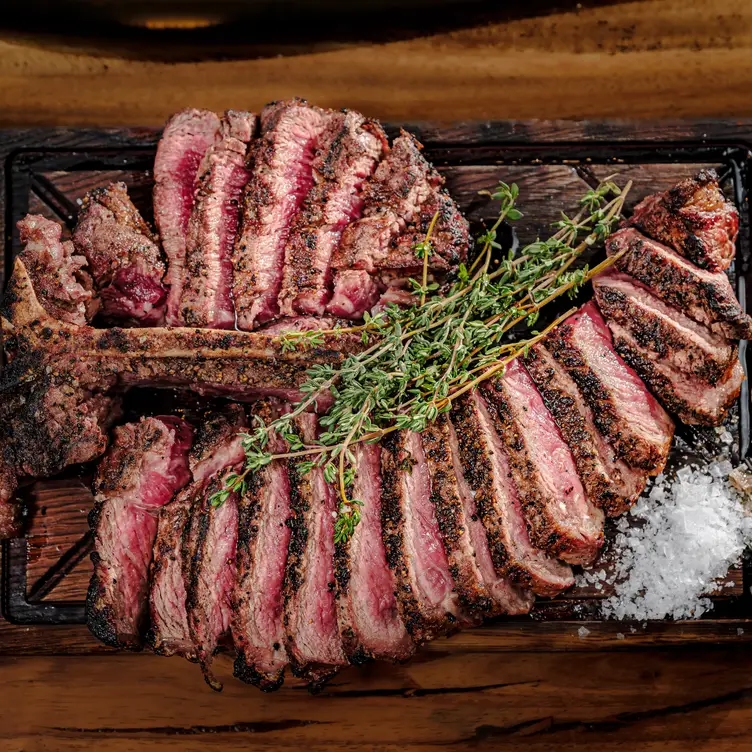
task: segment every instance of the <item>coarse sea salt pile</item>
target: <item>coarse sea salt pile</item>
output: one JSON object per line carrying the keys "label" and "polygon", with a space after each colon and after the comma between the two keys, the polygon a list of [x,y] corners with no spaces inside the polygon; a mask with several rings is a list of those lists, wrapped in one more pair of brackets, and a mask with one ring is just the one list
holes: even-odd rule
{"label": "coarse sea salt pile", "polygon": [[669,617],[675,619],[698,618],[713,606],[706,595],[721,585],[730,567],[738,562],[744,550],[752,541],[752,519],[745,512],[741,496],[730,486],[729,477],[733,469],[730,462],[722,461],[700,468],[693,466],[681,468],[674,478],[658,477],[647,495],[638,500],[630,513],[632,520],[622,517],[617,522],[618,533],[614,542],[615,568],[608,576],[604,570],[583,573],[578,579],[579,584],[595,585],[598,590],[605,583],[614,584],[614,594],[603,603],[603,617],[644,621]]}

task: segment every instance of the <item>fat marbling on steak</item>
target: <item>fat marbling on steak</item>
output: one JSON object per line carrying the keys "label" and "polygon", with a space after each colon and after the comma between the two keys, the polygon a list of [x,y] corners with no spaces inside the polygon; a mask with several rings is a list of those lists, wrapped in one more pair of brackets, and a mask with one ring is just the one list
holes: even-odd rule
{"label": "fat marbling on steak", "polygon": [[177,418],[163,417],[143,418],[137,422],[115,428],[113,445],[98,466],[94,482],[95,504],[88,520],[94,536],[93,572],[86,602],[87,623],[93,634],[107,645],[140,650],[148,613],[149,571],[158,523],[158,513],[190,479],[188,456],[193,431],[188,424]]}
{"label": "fat marbling on steak", "polygon": [[153,196],[154,216],[164,251],[168,260],[168,268],[165,281],[169,288],[166,316],[166,324],[175,326],[180,324],[179,309],[183,286],[188,225],[193,206],[199,168],[206,153],[214,142],[219,130],[220,122],[216,113],[207,110],[187,109],[173,115],[166,124],[157,149],[154,166],[154,187]]}
{"label": "fat marbling on steak", "polygon": [[223,117],[217,139],[204,156],[198,174],[195,198],[188,225],[186,240],[186,256],[178,318],[185,326],[226,329],[235,327],[235,312],[232,296],[232,253],[238,229],[241,194],[251,174],[246,166],[246,154],[256,128],[256,116],[252,113],[228,110]]}
{"label": "fat marbling on steak", "polygon": [[73,235],[73,243],[78,253],[86,257],[93,280],[102,302],[102,313],[109,318],[145,326],[158,324],[163,319],[167,292],[162,282],[165,272],[165,266],[157,240],[130,199],[124,183],[113,183],[106,187],[93,190],[85,196]]}

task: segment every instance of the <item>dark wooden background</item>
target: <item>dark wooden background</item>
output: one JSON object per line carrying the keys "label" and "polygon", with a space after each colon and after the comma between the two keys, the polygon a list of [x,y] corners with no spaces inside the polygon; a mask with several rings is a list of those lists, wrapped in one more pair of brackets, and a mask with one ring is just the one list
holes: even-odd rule
{"label": "dark wooden background", "polygon": [[[544,2],[508,3],[474,3],[465,13],[436,6],[419,16],[366,17],[333,24],[324,19],[296,26],[293,18],[273,30],[240,23],[206,31],[196,9],[175,20],[140,18],[138,26],[89,26],[77,16],[49,18],[35,11],[33,2],[19,3],[0,31],[0,126],[55,125],[158,125],[171,112],[186,105],[257,108],[266,101],[298,94],[325,106],[349,106],[388,120],[453,119],[749,117],[752,113],[752,3],[746,0],[647,0],[625,3],[561,2],[555,11]],[[230,681],[221,696],[206,689],[194,665],[142,655],[0,656],[0,750],[84,750],[290,748],[372,750],[438,749],[625,750],[752,750],[752,657],[744,647],[650,648],[583,652],[575,638],[569,652],[479,652],[469,637],[449,652],[437,642],[406,667],[371,667],[358,675],[347,671],[319,698],[293,687],[268,697]]]}

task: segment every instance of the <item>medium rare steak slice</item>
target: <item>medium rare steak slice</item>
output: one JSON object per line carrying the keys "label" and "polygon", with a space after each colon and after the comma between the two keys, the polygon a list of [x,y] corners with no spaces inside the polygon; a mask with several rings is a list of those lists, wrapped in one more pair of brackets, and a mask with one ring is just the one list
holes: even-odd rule
{"label": "medium rare steak slice", "polygon": [[[302,475],[300,468],[300,461],[291,461],[289,465],[291,496],[290,538],[284,588],[284,621],[287,638],[287,651],[294,674],[309,681],[313,688],[317,688],[347,663],[340,637],[335,599],[334,548],[334,519],[338,506],[336,492],[325,480],[321,468],[315,468]],[[305,443],[315,440],[317,431],[316,418],[311,414],[305,414],[296,419],[296,428]]]}
{"label": "medium rare steak slice", "polygon": [[697,176],[683,180],[668,191],[647,197],[636,206],[628,224],[636,227],[646,235],[669,246],[702,268],[714,271],[725,270],[732,264],[736,250],[735,245],[739,227],[739,215],[735,206],[725,198],[718,183],[718,175],[712,170],[701,170]]}
{"label": "medium rare steak slice", "polygon": [[636,500],[644,489],[647,481],[647,473],[630,467],[617,456],[613,448],[596,427],[593,411],[580,392],[575,382],[559,362],[543,347],[538,345],[530,349],[524,363],[571,452],[581,480],[589,499],[611,516],[618,516],[627,510]]}
{"label": "medium rare steak slice", "polygon": [[[235,676],[266,691],[278,689],[282,685],[284,669],[288,662],[283,617],[284,598],[283,587],[290,533],[288,522],[290,515],[290,485],[286,461],[276,460],[249,476],[247,492],[239,497],[239,531],[237,557],[238,577],[234,593],[231,625],[233,640],[237,653],[234,669]],[[276,417],[269,404],[263,404],[254,411],[268,425]],[[268,445],[268,452],[279,453],[286,451],[286,444],[273,434]]]}
{"label": "medium rare steak slice", "polygon": [[519,360],[514,360],[507,366],[503,376],[484,383],[481,387],[492,419],[507,454],[507,460],[533,545],[569,563],[586,565],[592,562],[603,544],[603,514],[588,498],[581,484],[572,455],[534,383]]}
{"label": "medium rare steak slice", "polygon": [[183,288],[179,309],[179,318],[186,326],[222,329],[235,328],[235,312],[232,296],[232,253],[238,229],[241,194],[251,174],[245,165],[248,147],[256,128],[256,116],[252,113],[228,110],[223,117],[217,139],[205,155],[199,170],[195,201],[188,224],[186,244],[186,259]]}
{"label": "medium rare steak slice", "polygon": [[144,326],[156,325],[163,319],[167,290],[162,283],[165,267],[157,240],[131,201],[124,183],[113,183],[106,187],[93,190],[84,198],[73,237],[73,242],[78,252],[87,258],[94,283],[102,299],[102,313],[106,316]]}
{"label": "medium rare steak slice", "polygon": [[608,240],[606,246],[609,256],[624,252],[615,264],[621,271],[631,276],[650,289],[653,294],[669,305],[682,311],[691,319],[710,328],[713,332],[731,339],[743,339],[752,337],[752,320],[742,309],[735,295],[728,278],[723,272],[713,272],[700,269],[664,245],[646,238],[633,228],[626,228],[612,235]]}
{"label": "medium rare steak slice", "polygon": [[590,301],[545,338],[544,345],[554,357],[569,373],[593,412],[596,427],[615,449],[617,455],[633,467],[643,470],[651,475],[658,475],[664,467],[673,434],[673,423],[637,375],[615,352],[608,327],[600,314],[594,301]]}
{"label": "medium rare steak slice", "polygon": [[94,536],[93,571],[86,602],[87,621],[91,632],[108,646],[140,650],[148,613],[149,571],[158,523],[159,510],[172,499],[173,495],[190,480],[188,456],[193,431],[185,421],[171,417],[147,418],[115,429],[113,445],[98,466],[94,483],[95,505],[89,516],[89,523]]}
{"label": "medium rare steak slice", "polygon": [[254,143],[249,163],[252,173],[244,194],[242,220],[233,255],[234,278],[233,292],[239,328],[248,330],[275,318],[279,314],[278,297],[282,282],[285,252],[292,222],[313,183],[313,161],[316,148],[326,127],[337,116],[298,100],[267,105],[261,115],[261,137]]}
{"label": "medium rare steak slice", "polygon": [[373,659],[397,661],[407,660],[414,652],[415,647],[399,614],[393,576],[388,566],[381,531],[382,484],[381,479],[381,448],[377,445],[358,444],[352,448],[356,473],[350,493],[353,498],[362,502],[360,521],[349,539],[337,542],[335,546],[335,571],[337,586],[338,620],[344,652],[350,663],[360,664]]}
{"label": "medium rare steak slice", "polygon": [[331,296],[331,259],[346,226],[361,215],[363,204],[361,194],[365,181],[371,176],[388,145],[383,129],[375,121],[368,121],[359,113],[350,111],[332,116],[322,136],[312,165],[314,183],[294,221],[286,249],[284,275],[279,301],[281,313],[286,316],[301,314],[322,315]]}
{"label": "medium rare steak slice", "polygon": [[401,430],[382,439],[382,528],[388,563],[395,577],[397,597],[401,616],[413,640],[419,645],[436,637],[454,632],[466,619],[461,609],[441,537],[436,511],[431,499],[432,487],[425,453],[420,434]]}
{"label": "medium rare steak slice", "polygon": [[223,687],[215,678],[211,669],[215,652],[229,639],[233,592],[237,581],[236,552],[238,533],[238,515],[237,494],[232,494],[219,506],[212,505],[211,497],[225,486],[227,474],[241,470],[244,455],[240,433],[247,426],[243,409],[235,405],[226,414],[218,416],[205,436],[199,439],[215,447],[208,461],[213,472],[203,490],[195,496],[190,519],[183,532],[182,551],[183,571],[186,584],[186,611],[190,635],[205,679],[212,688],[218,691]]}
{"label": "medium rare steak slice", "polygon": [[484,617],[508,613],[526,613],[532,604],[531,594],[514,586],[509,579],[497,575],[493,567],[486,535],[478,516],[474,497],[462,470],[456,433],[446,415],[440,415],[421,433],[431,484],[431,497],[451,572],[463,611],[480,621]]}
{"label": "medium rare steak slice", "polygon": [[360,269],[344,269],[337,272],[332,297],[327,307],[327,311],[333,315],[350,319],[362,318],[365,312],[370,310],[378,303],[381,293],[380,285],[377,280],[367,271]]}
{"label": "medium rare steak slice", "polygon": [[186,253],[186,241],[189,219],[192,211],[199,167],[207,151],[215,141],[221,123],[216,114],[207,110],[187,109],[173,115],[167,123],[157,149],[154,166],[154,177],[155,183],[153,195],[154,215],[163,248],[169,263],[165,281],[169,288],[166,318],[167,325],[180,325],[179,306],[182,294]]}
{"label": "medium rare steak slice", "polygon": [[571,586],[574,581],[572,570],[532,545],[520,502],[502,442],[495,429],[489,408],[480,392],[476,391],[453,403],[451,417],[457,436],[463,473],[468,485],[474,494],[477,512],[485,528],[491,557],[497,574],[511,579],[541,595],[555,595]]}
{"label": "medium rare steak slice", "polygon": [[737,346],[684,315],[680,310],[671,307],[651,294],[650,290],[623,273],[609,269],[594,279],[593,284],[598,305],[613,332],[615,323],[628,332],[645,352],[647,358],[657,361],[662,361],[698,380],[714,385],[726,378],[737,361]]}
{"label": "medium rare steak slice", "polygon": [[612,331],[615,348],[622,357],[639,375],[667,410],[678,416],[684,423],[716,426],[722,424],[728,410],[738,397],[745,377],[741,363],[737,360],[728,375],[713,386],[689,374],[678,370],[665,361],[654,359],[628,331],[616,322],[609,322]]}
{"label": "medium rare steak slice", "polygon": [[19,255],[26,267],[41,305],[54,318],[76,325],[86,325],[97,309],[99,302],[92,294],[92,279],[86,270],[87,264],[86,257],[75,255],[73,243],[69,241],[61,242],[62,226],[39,215],[28,215],[17,224],[21,242],[26,245]]}

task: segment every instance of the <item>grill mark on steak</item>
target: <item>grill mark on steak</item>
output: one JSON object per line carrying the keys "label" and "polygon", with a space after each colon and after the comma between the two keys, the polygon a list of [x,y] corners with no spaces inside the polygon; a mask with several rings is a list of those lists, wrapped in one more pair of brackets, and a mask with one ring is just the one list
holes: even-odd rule
{"label": "grill mark on steak", "polygon": [[[283,615],[284,600],[283,587],[290,533],[288,522],[290,515],[290,487],[287,462],[276,460],[249,476],[247,492],[239,498],[239,531],[237,555],[238,578],[233,598],[232,633],[237,655],[234,666],[234,675],[244,681],[255,685],[264,691],[276,690],[282,685],[285,667],[288,663]],[[269,404],[263,404],[254,411],[268,426],[276,416]],[[287,445],[273,434],[270,438],[267,450],[273,453],[285,453]]]}
{"label": "grill mark on steak", "polygon": [[163,321],[167,292],[162,282],[166,267],[157,240],[128,196],[126,185],[121,182],[93,190],[85,196],[73,235],[73,242],[77,251],[87,259],[92,277],[101,298],[103,315],[139,325],[155,325]]}
{"label": "grill mark on steak", "polygon": [[626,228],[612,235],[605,244],[609,256],[624,250],[624,254],[616,262],[616,266],[623,272],[631,276],[650,289],[653,294],[669,305],[681,310],[690,318],[707,327],[713,332],[731,339],[746,339],[752,337],[752,320],[742,309],[735,295],[728,278],[723,272],[712,272],[698,268],[666,246],[646,238],[633,228]]}
{"label": "grill mark on steak", "polygon": [[653,359],[628,331],[615,322],[609,322],[614,338],[614,346],[625,362],[635,370],[668,411],[678,416],[684,423],[717,426],[722,424],[730,407],[738,397],[745,377],[741,363],[737,360],[726,378],[712,386],[686,373],[679,371],[667,363]]}
{"label": "grill mark on steak", "polygon": [[634,208],[634,212],[627,224],[635,227],[648,236],[667,245],[702,268],[712,271],[721,271],[727,269],[733,261],[736,249],[735,245],[739,227],[739,215],[735,206],[725,198],[718,183],[718,175],[712,170],[702,170],[694,177],[685,179],[664,193],[648,196]]}
{"label": "grill mark on steak", "polygon": [[[293,674],[308,681],[313,689],[318,689],[346,663],[339,632],[335,599],[334,550],[334,518],[337,508],[336,491],[324,480],[322,468],[315,467],[303,476],[300,469],[300,460],[291,460],[289,464],[291,516],[289,522],[291,531],[284,585],[284,621],[287,638],[287,650]],[[295,428],[306,444],[315,441],[317,433],[316,417],[310,413],[295,419]]]}
{"label": "grill mark on steak", "polygon": [[346,226],[361,215],[363,203],[361,195],[364,183],[372,174],[388,145],[386,136],[378,123],[366,120],[360,113],[349,111],[331,117],[321,138],[313,163],[313,185],[293,223],[286,249],[284,275],[279,301],[281,315],[289,316],[300,314],[322,315],[331,296],[331,260]]}
{"label": "grill mark on steak", "polygon": [[179,308],[180,320],[189,326],[223,329],[233,328],[235,324],[235,312],[232,296],[232,253],[238,229],[241,194],[251,175],[245,164],[248,146],[256,130],[256,117],[253,113],[228,110],[222,119],[217,139],[204,156],[199,172],[194,204],[188,225],[186,244],[186,261],[182,296]]}
{"label": "grill mark on steak", "polygon": [[421,433],[431,484],[431,501],[434,505],[439,529],[462,610],[479,622],[485,617],[508,613],[527,613],[532,603],[530,594],[513,586],[509,579],[496,576],[491,559],[486,536],[477,515],[474,498],[462,471],[456,434],[446,415],[441,415]]}
{"label": "grill mark on steak", "polygon": [[84,256],[75,255],[74,244],[70,241],[61,242],[62,226],[39,215],[28,215],[17,223],[21,242],[25,246],[19,255],[27,269],[40,303],[53,318],[75,325],[85,325],[91,320],[99,305],[98,299],[92,295],[93,282],[87,270],[87,262]]}
{"label": "grill mark on steak", "polygon": [[349,539],[335,543],[335,573],[337,585],[337,599],[338,619],[344,653],[350,663],[359,665],[370,660],[405,661],[414,653],[415,647],[400,617],[395,592],[395,583],[387,562],[381,531],[381,448],[377,445],[358,444],[352,448],[356,473],[350,492],[352,497],[362,502],[360,521]]}
{"label": "grill mark on steak", "polygon": [[616,455],[614,450],[596,426],[593,411],[580,393],[574,380],[546,349],[540,346],[533,346],[524,360],[525,365],[571,452],[580,478],[589,498],[610,516],[618,516],[627,510],[636,500],[645,488],[647,477],[644,472],[630,467]]}
{"label": "grill mark on steak", "polygon": [[388,564],[394,574],[401,617],[413,640],[419,645],[438,636],[454,633],[465,619],[459,604],[448,562],[441,540],[436,512],[431,501],[431,484],[424,450],[420,435],[412,432],[402,431],[387,435],[382,441],[382,529]]}
{"label": "grill mark on steak", "polygon": [[544,345],[552,355],[569,373],[593,412],[595,425],[611,444],[617,455],[631,466],[653,475],[660,473],[664,467],[673,434],[673,424],[668,416],[632,369],[624,363],[614,350],[609,330],[593,300],[560,325],[544,339]]}
{"label": "grill mark on steak", "polygon": [[603,544],[603,513],[590,502],[582,486],[571,454],[533,382],[520,361],[514,360],[507,366],[503,376],[484,383],[481,387],[491,417],[506,452],[506,457],[526,521],[532,545],[568,563],[587,565],[593,561]]}
{"label": "grill mark on steak", "polygon": [[180,326],[179,306],[183,288],[188,224],[194,202],[194,195],[199,167],[207,151],[214,142],[220,126],[220,120],[216,114],[206,110],[188,109],[177,113],[170,118],[165,127],[157,149],[154,166],[155,184],[153,194],[154,216],[164,250],[169,263],[165,280],[169,287],[166,316],[167,325]]}
{"label": "grill mark on steak", "polygon": [[173,495],[189,481],[188,454],[193,432],[184,421],[170,417],[147,418],[116,428],[113,445],[98,466],[94,483],[95,505],[89,516],[89,524],[94,536],[94,551],[91,556],[94,568],[86,600],[87,623],[92,633],[107,645],[140,651],[148,614],[149,570],[157,527],[159,510],[172,499]]}
{"label": "grill mark on steak", "polygon": [[277,298],[281,287],[285,250],[292,222],[313,182],[312,164],[316,147],[327,124],[335,116],[300,100],[267,105],[261,113],[261,136],[253,145],[249,159],[252,174],[244,192],[242,222],[233,254],[234,281],[233,290],[238,326],[247,331],[277,317],[279,311]]}
{"label": "grill mark on steak", "polygon": [[596,300],[613,333],[612,321],[618,323],[639,345],[648,359],[669,363],[674,369],[713,386],[727,378],[737,359],[738,347],[685,316],[682,312],[665,304],[638,282],[619,272],[610,270],[593,279]]}
{"label": "grill mark on steak", "polygon": [[501,440],[495,430],[489,407],[480,392],[474,391],[452,404],[451,419],[456,431],[464,476],[474,495],[477,511],[486,531],[492,561],[498,575],[512,580],[540,595],[556,595],[573,584],[574,580],[571,569],[532,545],[516,488],[511,480],[511,472]]}

